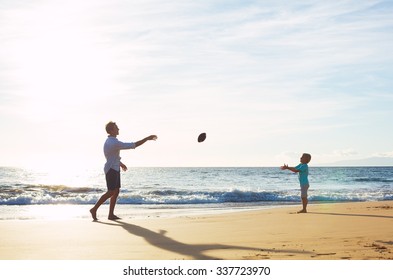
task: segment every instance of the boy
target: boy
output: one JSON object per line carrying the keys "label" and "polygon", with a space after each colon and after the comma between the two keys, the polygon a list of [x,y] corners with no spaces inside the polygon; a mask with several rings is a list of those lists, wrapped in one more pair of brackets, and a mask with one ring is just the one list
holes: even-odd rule
{"label": "boy", "polygon": [[120,167],[123,171],[127,171],[127,167],[120,161],[120,150],[127,149],[134,149],[149,140],[157,140],[157,135],[151,135],[143,139],[136,142],[125,143],[120,141],[116,138],[119,133],[119,129],[115,122],[109,122],[106,126],[106,130],[109,135],[104,145],[104,154],[106,158],[106,161],[104,169],[105,173],[107,188],[107,192],[103,194],[92,209],[90,209],[90,212],[94,221],[97,221],[96,213],[98,209],[106,200],[110,198],[110,203],[108,219],[110,220],[114,220],[121,219],[114,214],[114,210],[119,193],[121,185],[120,180]]}
{"label": "boy", "polygon": [[306,165],[310,162],[311,158],[311,154],[304,153],[300,159],[300,164],[295,167],[290,167],[286,165],[281,166],[281,170],[289,170],[293,172],[298,173],[301,191],[301,196],[303,208],[302,210],[298,211],[298,213],[307,213],[308,196],[307,192],[308,192],[309,185],[308,176],[308,165]]}

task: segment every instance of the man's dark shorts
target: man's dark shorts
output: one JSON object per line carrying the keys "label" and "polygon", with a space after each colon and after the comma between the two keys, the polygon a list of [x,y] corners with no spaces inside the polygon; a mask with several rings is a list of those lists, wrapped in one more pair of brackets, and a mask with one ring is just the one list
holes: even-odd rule
{"label": "man's dark shorts", "polygon": [[107,189],[110,190],[114,190],[121,187],[120,175],[120,171],[117,171],[113,169],[111,169],[106,173],[106,177]]}

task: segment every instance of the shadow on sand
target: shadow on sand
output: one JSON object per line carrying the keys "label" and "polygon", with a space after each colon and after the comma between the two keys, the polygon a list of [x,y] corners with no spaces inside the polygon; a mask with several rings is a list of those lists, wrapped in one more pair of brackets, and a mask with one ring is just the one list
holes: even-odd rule
{"label": "shadow on sand", "polygon": [[167,230],[160,230],[158,233],[142,227],[117,220],[113,223],[109,223],[98,221],[95,222],[112,226],[117,226],[121,227],[130,233],[130,234],[142,237],[146,242],[155,247],[164,250],[180,254],[186,256],[188,256],[196,260],[207,260],[220,259],[218,258],[212,257],[205,254],[206,251],[215,250],[226,250],[230,249],[254,251],[256,255],[260,251],[275,253],[285,253],[292,254],[290,253],[303,254],[312,254],[310,252],[295,250],[282,250],[262,248],[257,248],[220,244],[213,244],[209,243],[201,244],[189,244],[183,243],[167,236],[166,237]]}
{"label": "shadow on sand", "polygon": [[337,213],[319,212],[308,212],[308,214],[326,215],[341,216],[358,217],[362,217],[379,218],[392,219],[393,217],[393,216],[376,215],[364,214],[355,214]]}

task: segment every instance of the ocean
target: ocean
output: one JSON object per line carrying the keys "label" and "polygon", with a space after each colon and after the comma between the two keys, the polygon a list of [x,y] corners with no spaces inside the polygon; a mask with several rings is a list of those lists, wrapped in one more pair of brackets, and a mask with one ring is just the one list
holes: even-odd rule
{"label": "ocean", "polygon": [[[115,213],[121,217],[134,218],[160,217],[243,210],[300,205],[300,193],[297,175],[289,171],[283,171],[276,167],[220,167],[148,168],[136,167],[122,173],[122,187]],[[20,168],[0,167],[0,220],[9,219],[49,219],[90,218],[88,210],[106,190],[104,174],[102,170],[84,170],[79,173],[61,170],[54,170],[50,172],[29,170]],[[310,167],[309,182],[310,180],[309,198],[310,204],[317,203],[371,201],[393,200],[393,167]],[[108,205],[104,204],[98,211],[98,217],[104,217],[107,213]]]}

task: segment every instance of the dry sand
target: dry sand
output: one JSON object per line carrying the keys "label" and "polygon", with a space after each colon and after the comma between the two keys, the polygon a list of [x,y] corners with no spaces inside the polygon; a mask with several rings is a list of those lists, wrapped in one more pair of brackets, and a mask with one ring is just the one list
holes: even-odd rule
{"label": "dry sand", "polygon": [[285,208],[269,209],[213,215],[166,218],[127,219],[116,221],[101,220],[93,223],[90,219],[58,220],[0,220],[0,260],[53,260],[155,260],[206,259],[247,260],[251,259],[294,260],[323,260],[328,259],[341,260],[345,259],[366,260],[393,259],[393,201],[380,202],[321,204],[309,205],[309,214],[296,214],[297,208]]}

